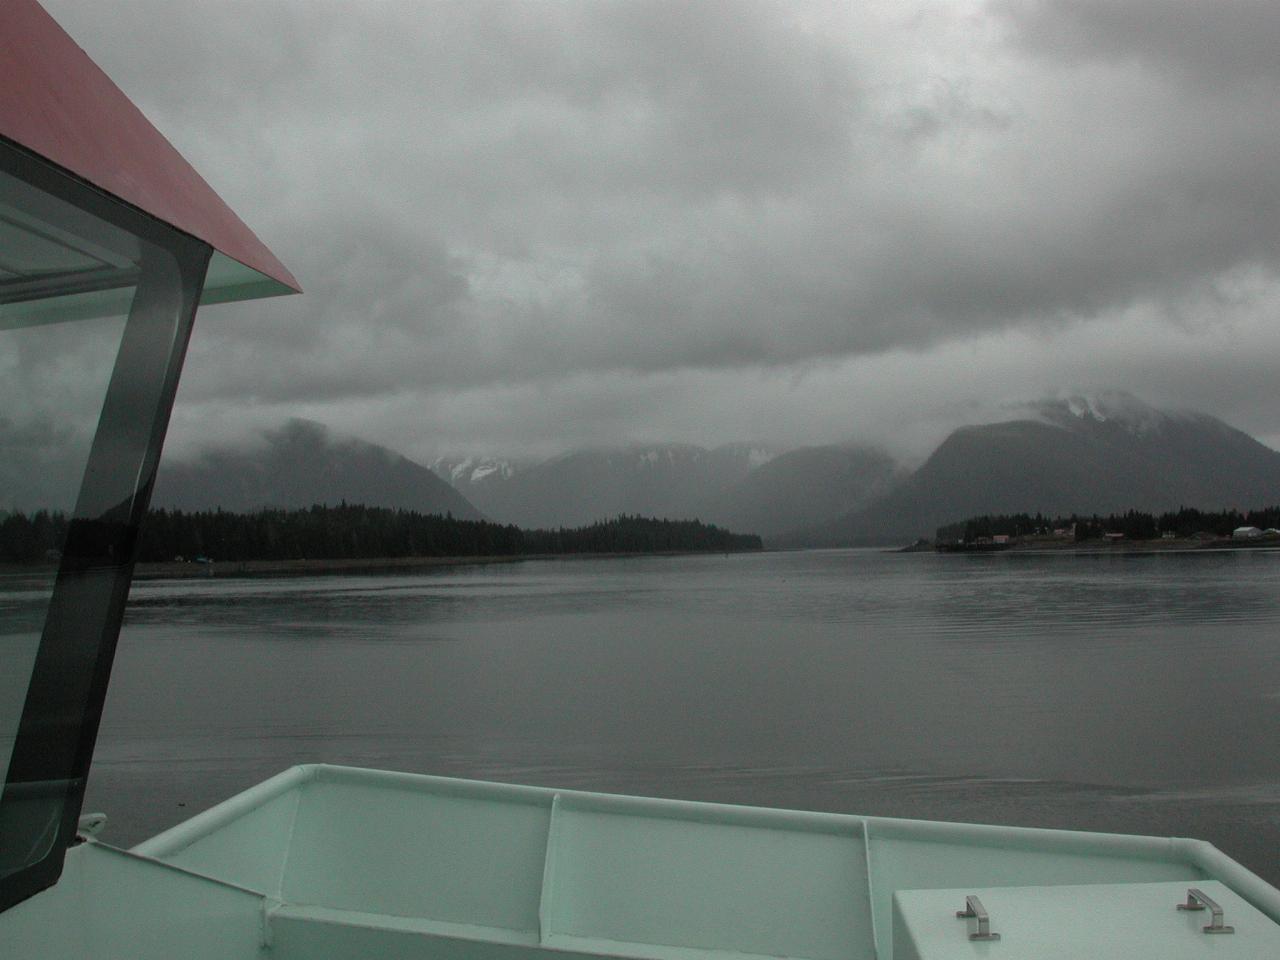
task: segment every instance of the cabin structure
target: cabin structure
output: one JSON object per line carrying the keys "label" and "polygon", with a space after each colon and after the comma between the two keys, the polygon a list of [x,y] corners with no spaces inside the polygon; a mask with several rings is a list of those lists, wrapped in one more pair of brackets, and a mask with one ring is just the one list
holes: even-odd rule
{"label": "cabin structure", "polygon": [[[197,306],[298,292],[296,279],[35,0],[0,2],[0,370],[5,506],[62,511],[70,517],[64,541],[47,556],[55,560],[0,617],[0,770],[7,774],[0,798],[0,910],[29,897],[58,880],[67,849],[72,845],[132,569],[138,526],[146,509]],[[43,443],[21,442],[23,436],[47,437]]]}

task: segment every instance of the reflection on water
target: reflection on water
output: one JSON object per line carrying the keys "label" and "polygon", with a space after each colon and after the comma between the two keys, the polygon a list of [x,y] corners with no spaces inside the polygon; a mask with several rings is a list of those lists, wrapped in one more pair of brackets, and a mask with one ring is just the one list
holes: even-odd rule
{"label": "reflection on water", "polygon": [[559,786],[878,814],[1203,836],[1279,882],[1280,818],[1280,554],[1258,551],[1128,556],[948,556],[823,551],[745,556],[546,561],[405,575],[142,583],[133,588],[88,801],[111,814],[110,840],[132,842],[292,763],[318,760]]}

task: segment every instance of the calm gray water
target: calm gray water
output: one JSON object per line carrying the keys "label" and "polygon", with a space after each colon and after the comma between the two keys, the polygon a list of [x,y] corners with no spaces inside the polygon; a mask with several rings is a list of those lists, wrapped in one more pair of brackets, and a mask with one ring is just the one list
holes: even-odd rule
{"label": "calm gray water", "polygon": [[1280,871],[1280,553],[1251,551],[1156,555],[942,556],[853,550],[730,556],[544,561],[398,575],[150,582],[134,585],[103,724],[87,804],[110,814],[106,840],[128,845],[296,762],[323,761],[566,787],[873,814],[1204,837],[1276,883]]}

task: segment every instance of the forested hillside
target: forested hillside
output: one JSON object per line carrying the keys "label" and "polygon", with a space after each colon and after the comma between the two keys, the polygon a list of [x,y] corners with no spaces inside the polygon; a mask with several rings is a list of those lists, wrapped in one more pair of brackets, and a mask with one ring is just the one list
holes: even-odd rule
{"label": "forested hillside", "polygon": [[[140,532],[139,557],[142,562],[202,558],[231,561],[267,560],[385,558],[687,551],[723,552],[761,549],[759,536],[735,534],[697,521],[673,521],[624,516],[573,529],[523,530],[514,526],[399,510],[345,504],[293,510],[266,510],[254,512],[155,510],[149,513]],[[29,563],[51,559],[65,539],[69,520],[64,514],[41,511],[34,514],[10,513],[0,521],[0,562]]]}

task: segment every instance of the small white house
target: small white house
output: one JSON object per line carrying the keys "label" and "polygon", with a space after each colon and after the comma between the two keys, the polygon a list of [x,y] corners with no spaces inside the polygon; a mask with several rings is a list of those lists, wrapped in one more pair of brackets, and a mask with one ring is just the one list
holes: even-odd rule
{"label": "small white house", "polygon": [[1261,537],[1263,532],[1260,528],[1253,526],[1243,526],[1235,529],[1232,534],[1232,539],[1251,539]]}

